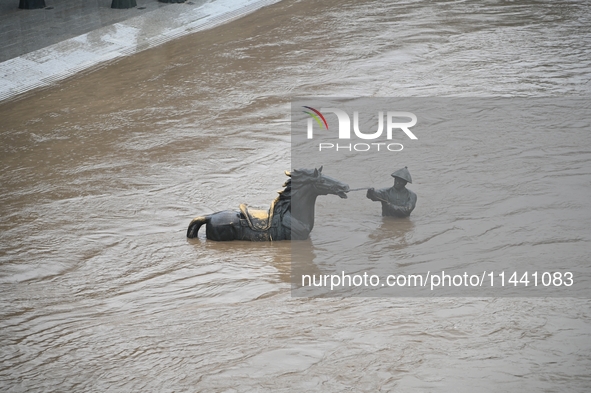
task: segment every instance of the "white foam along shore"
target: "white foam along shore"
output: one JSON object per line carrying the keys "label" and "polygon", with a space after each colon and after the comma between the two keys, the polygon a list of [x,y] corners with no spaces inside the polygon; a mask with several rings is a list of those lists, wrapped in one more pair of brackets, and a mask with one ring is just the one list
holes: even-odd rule
{"label": "white foam along shore", "polygon": [[0,101],[10,99],[33,89],[49,86],[72,75],[105,62],[136,53],[159,45],[184,35],[211,28],[241,17],[265,6],[279,2],[281,0],[216,0],[205,4],[163,7],[122,22],[116,23],[0,63]]}

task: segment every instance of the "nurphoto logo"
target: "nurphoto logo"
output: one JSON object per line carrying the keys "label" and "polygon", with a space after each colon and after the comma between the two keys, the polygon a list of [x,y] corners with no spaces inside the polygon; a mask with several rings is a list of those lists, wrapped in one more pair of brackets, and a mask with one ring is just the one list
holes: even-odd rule
{"label": "nurphoto logo", "polygon": [[[395,132],[402,131],[406,136],[412,140],[417,140],[416,135],[409,129],[418,123],[416,115],[410,112],[405,112],[387,111],[385,117],[382,111],[378,111],[378,119],[377,130],[373,132],[361,132],[359,125],[359,111],[353,111],[353,132],[356,138],[364,140],[376,140],[382,137],[384,130],[384,116],[386,119],[386,140],[391,141]],[[330,131],[328,122],[323,113],[329,112],[335,115],[338,121],[338,140],[351,140],[351,120],[349,115],[346,111],[336,108],[321,108],[318,110],[309,106],[303,106],[306,110],[302,111],[310,116],[307,120],[307,139],[314,139],[314,120],[322,132]],[[360,152],[373,150],[378,151],[382,150],[387,151],[402,151],[404,146],[400,143],[377,142],[367,143],[339,143],[338,141],[334,143],[328,142],[323,142],[318,145],[319,151],[333,150],[334,151],[356,151]],[[404,119],[410,119],[410,121],[400,121]]]}

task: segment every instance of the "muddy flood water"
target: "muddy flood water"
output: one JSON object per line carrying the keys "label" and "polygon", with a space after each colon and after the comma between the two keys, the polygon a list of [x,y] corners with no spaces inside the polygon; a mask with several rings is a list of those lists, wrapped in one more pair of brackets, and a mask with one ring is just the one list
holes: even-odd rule
{"label": "muddy flood water", "polygon": [[[290,102],[295,96],[378,97],[588,97],[591,91],[591,4],[586,1],[488,1],[476,3],[440,1],[282,1],[226,25],[184,37],[0,105],[0,389],[4,392],[227,392],[239,391],[550,392],[591,392],[591,303],[585,297],[366,297],[320,298],[291,297],[291,243],[224,243],[186,238],[187,225],[194,216],[237,207],[241,203],[267,207],[285,180],[284,171],[291,169]],[[589,195],[591,188],[591,142],[588,131],[577,138],[547,137],[553,149],[501,154],[498,164],[516,168],[515,175],[536,181],[534,191],[543,192],[543,184],[559,188],[560,203],[537,197],[529,204],[530,188],[524,188],[520,199],[505,201],[495,210],[493,228],[470,225],[447,202],[468,203],[496,191],[469,180],[491,176],[495,162],[467,172],[460,151],[494,160],[489,144],[466,138],[455,140],[454,148],[423,163],[413,156],[413,189],[420,197],[411,218],[398,224],[374,214],[360,230],[379,228],[405,240],[406,253],[449,259],[455,244],[470,244],[469,253],[491,261],[502,259],[504,243],[509,242],[530,258],[556,258],[585,263],[591,248]],[[308,247],[322,254],[336,235],[327,224],[340,213],[324,197]],[[551,214],[541,225],[556,225],[556,232],[543,226],[529,232],[531,214]],[[460,185],[474,184],[457,201],[453,170],[461,172]],[[547,163],[550,174],[540,173],[533,160]],[[325,173],[339,179],[339,169],[327,167]],[[390,185],[390,179],[377,175],[372,181]],[[392,170],[407,163],[395,161]]]}

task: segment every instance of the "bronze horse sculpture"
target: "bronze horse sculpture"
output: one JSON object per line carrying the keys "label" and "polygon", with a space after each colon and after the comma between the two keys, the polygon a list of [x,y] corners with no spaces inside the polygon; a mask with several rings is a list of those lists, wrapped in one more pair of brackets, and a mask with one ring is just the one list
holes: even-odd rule
{"label": "bronze horse sculpture", "polygon": [[194,218],[189,225],[187,232],[187,238],[196,238],[201,225],[206,225],[206,239],[220,241],[240,240],[257,241],[300,240],[307,239],[314,226],[314,215],[316,198],[321,195],[337,195],[342,198],[347,198],[348,185],[330,177],[322,174],[322,166],[318,169],[302,169],[285,172],[290,178],[283,184],[284,190],[280,191],[278,197],[272,202],[269,210],[251,210],[244,204],[240,205],[240,211],[228,210]]}

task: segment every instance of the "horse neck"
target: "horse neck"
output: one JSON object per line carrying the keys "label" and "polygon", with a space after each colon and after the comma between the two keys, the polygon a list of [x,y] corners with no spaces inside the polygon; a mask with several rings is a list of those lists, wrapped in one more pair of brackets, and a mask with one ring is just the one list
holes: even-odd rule
{"label": "horse neck", "polygon": [[310,230],[312,230],[314,225],[315,209],[315,205],[316,199],[319,195],[315,190],[312,184],[305,184],[296,188],[292,195],[291,202],[292,203],[291,210],[293,217],[309,226]]}

